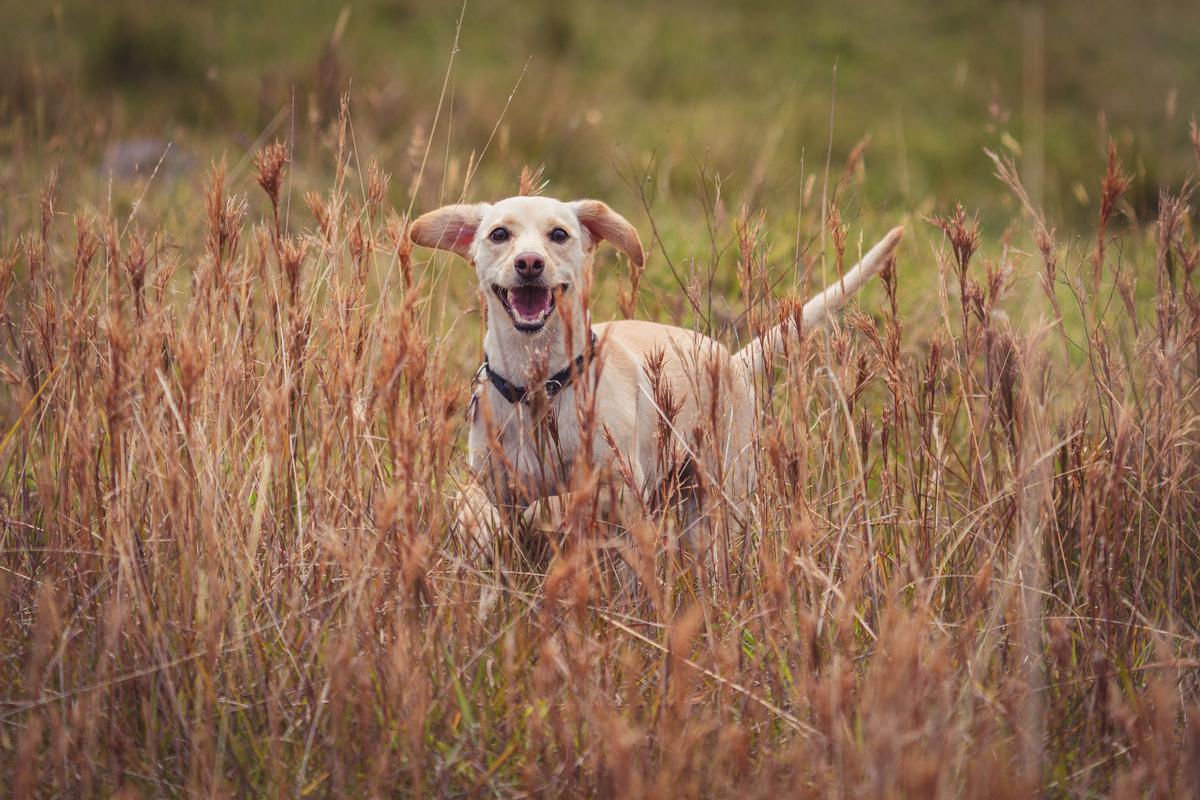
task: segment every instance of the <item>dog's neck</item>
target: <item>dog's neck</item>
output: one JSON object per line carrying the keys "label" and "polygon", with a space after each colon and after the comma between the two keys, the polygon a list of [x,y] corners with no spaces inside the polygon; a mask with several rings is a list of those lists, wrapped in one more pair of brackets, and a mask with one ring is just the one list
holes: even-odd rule
{"label": "dog's neck", "polygon": [[538,335],[530,335],[516,330],[504,312],[489,314],[489,323],[484,342],[484,350],[490,369],[517,385],[529,385],[537,374],[543,380],[566,367],[579,355],[585,352],[591,343],[590,316],[584,311],[574,309],[571,334],[568,338],[564,319],[560,318]]}

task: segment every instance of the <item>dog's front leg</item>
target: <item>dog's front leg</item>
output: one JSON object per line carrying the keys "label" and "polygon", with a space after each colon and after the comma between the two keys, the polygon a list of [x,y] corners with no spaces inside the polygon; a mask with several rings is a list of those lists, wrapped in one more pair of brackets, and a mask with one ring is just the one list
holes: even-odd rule
{"label": "dog's front leg", "polygon": [[531,504],[522,514],[523,521],[532,530],[548,533],[559,533],[569,528],[573,516],[586,527],[589,522],[623,525],[641,516],[645,503],[632,493],[619,488],[611,492],[606,485],[598,490],[576,490],[548,496]]}
{"label": "dog's front leg", "polygon": [[492,561],[496,556],[501,534],[512,530],[521,516],[522,509],[518,508],[516,484],[507,461],[503,456],[503,448],[493,451],[504,431],[493,430],[485,418],[490,419],[491,414],[482,414],[477,407],[472,416],[468,437],[468,445],[471,477],[458,493],[455,506],[456,519],[455,532],[460,541],[464,555],[471,561],[482,564]]}
{"label": "dog's front leg", "polygon": [[463,551],[470,560],[480,561],[489,558],[493,555],[498,534],[504,525],[501,513],[480,481],[474,477],[459,491],[455,502],[457,534],[461,540]]}

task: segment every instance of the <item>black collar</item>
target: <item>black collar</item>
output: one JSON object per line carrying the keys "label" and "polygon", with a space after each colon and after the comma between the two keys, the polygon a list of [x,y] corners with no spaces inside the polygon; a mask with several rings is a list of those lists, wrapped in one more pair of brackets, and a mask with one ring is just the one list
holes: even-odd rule
{"label": "black collar", "polygon": [[[597,344],[597,336],[593,333],[587,351],[579,355],[563,369],[550,376],[544,386],[547,397],[551,399],[568,387],[577,376],[582,375],[588,362],[594,354]],[[532,390],[523,386],[516,386],[491,369],[486,354],[482,370],[491,383],[503,397],[511,403],[520,403],[526,401]]]}

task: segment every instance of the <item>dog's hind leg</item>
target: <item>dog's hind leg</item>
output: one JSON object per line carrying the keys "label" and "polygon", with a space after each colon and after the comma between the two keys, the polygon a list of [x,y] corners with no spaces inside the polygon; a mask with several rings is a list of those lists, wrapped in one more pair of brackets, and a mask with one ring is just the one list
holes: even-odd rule
{"label": "dog's hind leg", "polygon": [[695,566],[708,585],[723,582],[726,570],[726,548],[722,546],[721,526],[717,522],[712,504],[697,487],[683,492],[678,502],[677,511],[680,522],[680,548],[691,556]]}

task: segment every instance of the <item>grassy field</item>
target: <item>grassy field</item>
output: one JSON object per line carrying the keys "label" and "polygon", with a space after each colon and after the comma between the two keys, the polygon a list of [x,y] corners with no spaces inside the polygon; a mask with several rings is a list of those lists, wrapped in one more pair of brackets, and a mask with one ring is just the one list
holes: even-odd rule
{"label": "grassy field", "polygon": [[[1192,177],[1200,166],[1198,10],[1194,5],[964,3],[947,12],[903,2],[816,5],[477,3],[461,9],[433,2],[93,3],[4,4],[0,65],[0,786],[11,796],[441,796],[1184,797],[1200,792],[1200,495],[1200,254]],[[602,198],[637,224],[650,256],[644,276],[606,250],[595,274],[594,317],[639,316],[697,328],[734,346],[830,279],[894,224],[908,227],[895,267],[831,325],[798,341],[775,371],[757,449],[761,481],[747,526],[720,515],[727,577],[713,582],[674,546],[676,516],[641,508],[610,525],[578,505],[561,529],[523,531],[494,565],[469,558],[452,523],[454,493],[466,476],[464,415],[482,350],[479,301],[469,266],[407,244],[408,219],[445,201],[535,191]]]}

